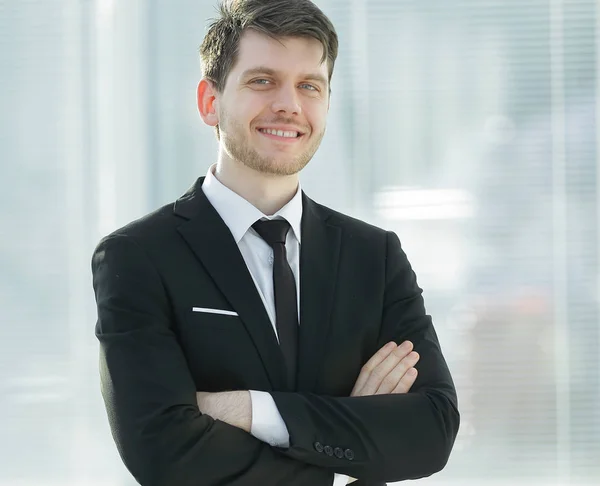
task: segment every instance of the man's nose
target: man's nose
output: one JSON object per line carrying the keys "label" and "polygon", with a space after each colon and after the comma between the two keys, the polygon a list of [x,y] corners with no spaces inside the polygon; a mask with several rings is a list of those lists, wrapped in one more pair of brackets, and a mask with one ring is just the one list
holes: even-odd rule
{"label": "man's nose", "polygon": [[272,107],[273,112],[278,113],[283,113],[297,115],[301,113],[301,107],[296,87],[283,86],[279,89],[278,89],[273,102]]}

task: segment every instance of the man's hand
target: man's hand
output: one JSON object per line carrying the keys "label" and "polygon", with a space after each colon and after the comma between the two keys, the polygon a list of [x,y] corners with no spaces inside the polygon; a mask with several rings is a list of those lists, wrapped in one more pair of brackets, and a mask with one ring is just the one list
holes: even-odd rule
{"label": "man's hand", "polygon": [[250,391],[231,391],[218,393],[200,392],[196,392],[198,407],[203,414],[210,415],[213,419],[222,421],[250,433],[252,421],[252,410]]}
{"label": "man's hand", "polygon": [[[418,353],[412,351],[413,345],[410,341],[406,341],[398,347],[395,342],[390,342],[383,347],[363,366],[350,396],[367,396],[381,394],[396,394],[407,393],[415,382],[417,375],[417,371],[414,367],[419,359]],[[357,478],[349,477],[347,485],[354,482]]]}
{"label": "man's hand", "polygon": [[417,375],[417,371],[414,367],[419,359],[418,353],[412,351],[413,345],[410,341],[406,341],[399,346],[392,342],[387,344],[374,354],[368,362],[363,366],[350,396],[366,396],[382,394],[398,394],[407,393],[415,382]]}

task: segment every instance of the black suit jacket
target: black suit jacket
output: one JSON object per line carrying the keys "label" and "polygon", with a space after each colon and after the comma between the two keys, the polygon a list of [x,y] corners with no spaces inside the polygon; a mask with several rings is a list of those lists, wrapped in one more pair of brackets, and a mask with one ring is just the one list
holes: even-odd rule
{"label": "black suit jacket", "polygon": [[[92,266],[98,316],[95,332],[100,342],[101,387],[114,440],[127,468],[143,486],[249,485],[332,486],[334,471],[358,478],[356,486],[428,476],[445,467],[459,427],[456,392],[415,277],[396,235],[321,206],[303,195],[301,266],[301,305],[297,390],[286,389],[282,354],[268,316],[232,235],[202,191],[202,177],[182,198],[103,238],[94,252]],[[242,430],[198,412],[196,391],[250,390],[270,391],[290,433],[290,448],[272,447]],[[420,355],[418,378],[409,394],[348,397],[364,363],[390,339],[399,343],[410,339]],[[196,313],[193,306],[237,311],[238,316]]]}

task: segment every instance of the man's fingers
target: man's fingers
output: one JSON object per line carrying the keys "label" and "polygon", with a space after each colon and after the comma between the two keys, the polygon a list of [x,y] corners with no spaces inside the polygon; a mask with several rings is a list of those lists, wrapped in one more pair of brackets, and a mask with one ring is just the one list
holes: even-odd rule
{"label": "man's fingers", "polygon": [[389,342],[374,354],[361,369],[361,371],[354,386],[350,396],[355,396],[363,387],[369,377],[371,370],[375,368],[378,365],[397,347],[395,342]]}
{"label": "man's fingers", "polygon": [[403,361],[410,352],[413,347],[412,343],[406,342],[399,346],[371,372],[366,382],[361,391],[361,395],[374,395],[385,380],[389,383],[386,387],[391,391],[396,385],[401,376],[401,375],[396,376],[395,380],[392,384],[391,379],[393,379],[387,376],[393,371],[397,365]]}
{"label": "man's fingers", "polygon": [[374,394],[389,394],[394,390],[410,368],[414,367],[418,361],[420,357],[418,353],[413,351],[407,355],[398,363],[397,363],[393,369],[389,370],[384,378],[380,383]]}
{"label": "man's fingers", "polygon": [[394,394],[403,394],[408,392],[414,383],[418,375],[418,372],[416,368],[410,368],[404,375],[400,380],[398,384],[391,393]]}
{"label": "man's fingers", "polygon": [[[387,345],[375,354],[365,365],[362,370],[354,390],[362,396],[375,394],[381,383],[392,369],[412,350],[413,344],[409,341],[405,341],[399,346],[390,346],[391,350],[387,349]],[[396,381],[390,389],[396,385]]]}

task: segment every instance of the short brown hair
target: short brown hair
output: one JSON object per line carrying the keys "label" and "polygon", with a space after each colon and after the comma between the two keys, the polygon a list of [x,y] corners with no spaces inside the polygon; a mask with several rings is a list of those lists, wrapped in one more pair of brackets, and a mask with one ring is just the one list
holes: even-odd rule
{"label": "short brown hair", "polygon": [[330,82],[338,52],[338,38],[334,26],[325,14],[311,0],[223,0],[218,7],[220,16],[212,21],[200,49],[203,76],[212,82],[218,92],[223,92],[227,78],[236,61],[241,37],[245,30],[252,29],[276,39],[288,37],[304,37],[317,39],[323,46],[322,62],[328,61],[329,79]]}

